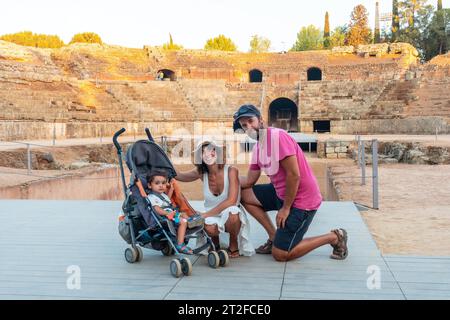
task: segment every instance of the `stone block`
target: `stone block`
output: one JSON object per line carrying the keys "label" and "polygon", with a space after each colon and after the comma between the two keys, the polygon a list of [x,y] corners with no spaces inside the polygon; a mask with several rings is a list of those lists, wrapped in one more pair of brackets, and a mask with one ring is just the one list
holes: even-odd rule
{"label": "stone block", "polygon": [[387,54],[389,49],[389,44],[385,43],[381,43],[383,44],[376,44],[362,45],[358,45],[356,50],[357,54],[366,56],[365,55],[367,54],[368,56],[372,55],[376,56],[378,53],[382,55],[383,54]]}
{"label": "stone block", "polygon": [[331,51],[332,51],[333,54],[353,54],[355,52],[354,47],[355,46],[340,46],[338,47],[333,47]]}
{"label": "stone block", "polygon": [[330,153],[332,154],[328,154],[327,153],[326,158],[331,159],[336,159],[338,158],[338,154],[334,153]]}
{"label": "stone block", "polygon": [[326,141],[326,145],[327,149],[329,146],[330,148],[333,147],[333,148],[335,147],[339,147],[340,145],[340,141],[332,140],[328,140]]}

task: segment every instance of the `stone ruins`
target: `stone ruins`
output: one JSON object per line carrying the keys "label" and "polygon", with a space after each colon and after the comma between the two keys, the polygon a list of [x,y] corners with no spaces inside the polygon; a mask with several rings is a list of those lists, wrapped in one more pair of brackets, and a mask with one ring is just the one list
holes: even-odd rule
{"label": "stone ruins", "polygon": [[[439,56],[424,64],[420,63],[416,49],[405,43],[366,45],[355,47],[339,47],[331,50],[259,54],[194,50],[166,51],[154,46],[137,49],[106,45],[76,44],[57,49],[40,49],[20,46],[0,40],[0,140],[67,138],[110,136],[120,127],[141,134],[144,127],[149,127],[155,135],[171,135],[176,129],[185,128],[192,132],[195,123],[201,123],[202,130],[214,128],[217,132],[231,128],[232,114],[241,104],[250,103],[260,108],[267,124],[295,132],[330,132],[336,134],[374,134],[378,133],[419,134],[450,133],[450,54]],[[163,75],[163,79],[157,79],[158,74]]]}

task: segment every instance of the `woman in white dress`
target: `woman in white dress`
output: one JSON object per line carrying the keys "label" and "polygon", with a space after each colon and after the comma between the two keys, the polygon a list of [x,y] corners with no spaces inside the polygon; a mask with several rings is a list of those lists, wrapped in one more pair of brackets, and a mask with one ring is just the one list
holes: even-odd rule
{"label": "woman in white dress", "polygon": [[195,162],[196,168],[190,171],[182,172],[177,172],[176,180],[183,182],[191,182],[200,179],[203,181],[203,191],[205,202],[204,204],[206,212],[201,215],[205,218],[205,230],[218,247],[219,243],[219,234],[225,232],[229,233],[229,244],[228,253],[231,258],[235,258],[241,255],[248,256],[254,254],[254,249],[249,237],[250,232],[248,219],[244,210],[240,205],[240,194],[239,173],[237,168],[225,164],[225,152],[224,147],[220,147],[214,142],[205,141],[198,146],[194,152]]}

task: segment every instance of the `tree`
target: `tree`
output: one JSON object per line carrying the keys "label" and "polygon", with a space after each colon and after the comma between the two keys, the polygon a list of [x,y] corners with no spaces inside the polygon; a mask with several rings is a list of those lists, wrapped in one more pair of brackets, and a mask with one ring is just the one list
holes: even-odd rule
{"label": "tree", "polygon": [[344,46],[345,44],[346,35],[347,31],[347,26],[345,25],[343,26],[339,26],[334,29],[331,35],[330,40],[330,48],[336,47],[339,46]]}
{"label": "tree", "polygon": [[83,33],[79,33],[74,35],[69,44],[78,43],[94,43],[103,44],[103,43],[99,35],[95,33],[91,32],[85,32]]}
{"label": "tree", "polygon": [[59,48],[64,46],[64,42],[56,35],[35,34],[30,31],[23,31],[18,33],[2,35],[0,38],[2,40],[14,43],[19,45],[28,46],[39,48]]}
{"label": "tree", "polygon": [[396,42],[397,40],[400,27],[400,20],[399,13],[398,0],[393,0],[392,17],[392,31],[391,29],[392,35],[391,40],[392,42]]}
{"label": "tree", "polygon": [[425,44],[433,39],[427,39],[426,32],[433,18],[433,6],[428,4],[427,5],[427,0],[405,0],[403,1],[399,1],[399,22],[400,28],[398,32],[397,40],[401,42],[407,42],[417,48],[422,58],[425,58],[425,48],[429,45]]}
{"label": "tree", "polygon": [[356,46],[360,44],[368,44],[371,40],[371,31],[368,24],[368,16],[367,9],[362,5],[357,5],[352,11],[350,24],[346,40],[346,44]]}
{"label": "tree", "polygon": [[392,15],[398,18],[396,20],[397,26],[391,30],[391,35],[384,31],[382,36],[393,41],[407,42],[414,46],[418,51],[422,60],[428,60],[438,54],[445,53],[450,47],[449,41],[450,21],[450,14],[447,9],[442,9],[442,1],[438,0],[437,5],[437,9],[435,12],[432,5],[428,4],[428,0],[409,0],[397,1],[395,0],[392,2],[398,4],[398,10]]}
{"label": "tree", "polygon": [[253,35],[250,42],[250,52],[254,53],[258,53],[267,52],[269,51],[271,45],[271,41],[268,39],[257,35]]}
{"label": "tree", "polygon": [[448,34],[450,31],[450,22],[449,9],[443,9],[442,4],[442,0],[438,0],[437,6],[437,10],[429,27],[434,31],[434,35],[429,35],[435,38],[438,42],[438,47],[439,49],[438,54],[446,53],[450,46],[448,44],[449,39]]}
{"label": "tree", "polygon": [[163,45],[163,49],[166,50],[181,50],[183,47],[180,45],[174,43],[172,37],[170,33],[169,34],[169,42],[164,44]]}
{"label": "tree", "polygon": [[231,51],[236,51],[237,49],[236,45],[233,42],[230,38],[228,38],[221,34],[221,35],[218,36],[214,38],[208,39],[204,47],[205,50],[212,50]]}
{"label": "tree", "polygon": [[450,46],[450,9],[441,9],[436,11],[430,23],[427,27],[424,33],[423,56],[425,60],[428,60],[439,54],[444,54],[449,50]]}
{"label": "tree", "polygon": [[297,35],[297,39],[291,50],[292,51],[318,50],[323,49],[323,40],[322,31],[313,25],[310,25],[306,27],[302,27],[300,31]]}
{"label": "tree", "polygon": [[423,10],[430,9],[432,6],[427,4],[428,0],[404,0],[399,2],[400,20],[400,24],[407,25],[407,27],[412,29],[415,25],[419,15],[423,14]]}
{"label": "tree", "polygon": [[324,32],[324,46],[325,48],[329,48],[331,43],[330,40],[330,30],[329,17],[328,10],[325,15]]}

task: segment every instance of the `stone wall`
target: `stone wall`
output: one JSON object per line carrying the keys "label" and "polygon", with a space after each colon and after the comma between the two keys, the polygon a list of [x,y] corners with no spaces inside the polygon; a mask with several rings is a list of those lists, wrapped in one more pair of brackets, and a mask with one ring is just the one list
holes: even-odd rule
{"label": "stone wall", "polygon": [[346,141],[340,141],[332,139],[329,139],[325,141],[319,141],[317,144],[317,153],[319,158],[337,159],[340,158],[340,159],[349,157],[349,150],[350,142]]}
{"label": "stone wall", "polygon": [[69,122],[55,123],[39,121],[4,121],[0,120],[0,140],[7,141],[53,139],[64,139],[100,137],[111,138],[114,133],[122,128],[126,129],[125,135],[132,136],[145,134],[144,128],[149,128],[154,136],[186,134],[200,134],[207,133],[224,134],[232,128],[232,121],[187,121],[183,122],[175,121],[141,122]]}
{"label": "stone wall", "polygon": [[[424,164],[431,165],[450,164],[450,148],[443,146],[436,146],[426,145],[416,142],[407,142],[395,141],[383,142],[378,142],[378,153],[379,163],[389,163]],[[365,156],[366,164],[372,164],[372,150],[370,144],[365,144]],[[356,161],[358,154],[356,142],[352,142],[349,146],[348,153]]]}
{"label": "stone wall", "polygon": [[[195,121],[204,121],[206,127],[229,128],[233,113],[240,105],[250,103],[261,107],[264,118],[268,122],[271,102],[280,97],[291,99],[297,106],[299,127],[302,132],[312,132],[314,120],[330,121],[331,133],[435,133],[437,126],[440,133],[449,132],[450,114],[450,99],[448,87],[450,80],[449,56],[443,56],[424,65],[417,65],[417,52],[408,44],[382,44],[317,51],[257,54],[195,50],[165,51],[155,47],[132,49],[115,46],[79,44],[56,49],[40,49],[17,46],[0,40],[0,117],[1,139],[52,138],[56,127],[56,136],[61,138],[106,136],[122,125],[132,130],[143,129],[143,123],[152,123],[156,131],[168,135],[176,128],[185,127],[190,131]],[[178,81],[154,81],[156,71],[169,68],[175,72]],[[310,67],[321,68],[322,81],[307,81],[307,74]],[[252,68],[263,72],[263,83],[249,83],[249,72]]]}

